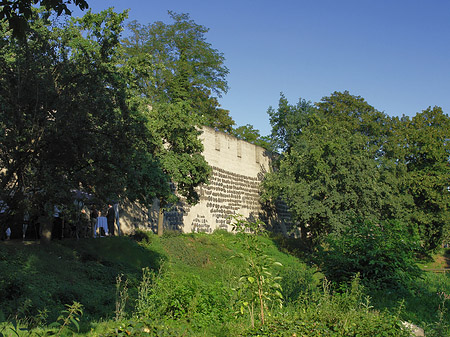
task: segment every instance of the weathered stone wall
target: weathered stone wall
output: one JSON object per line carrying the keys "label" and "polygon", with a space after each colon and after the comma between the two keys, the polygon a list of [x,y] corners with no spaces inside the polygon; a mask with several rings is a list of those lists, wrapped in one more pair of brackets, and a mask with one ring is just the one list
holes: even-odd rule
{"label": "weathered stone wall", "polygon": [[[203,155],[212,168],[210,183],[199,188],[200,200],[198,204],[192,206],[182,203],[173,206],[165,215],[164,227],[168,229],[180,230],[184,232],[205,232],[210,233],[217,229],[231,230],[230,216],[240,214],[246,218],[253,219],[259,218],[270,223],[274,230],[285,232],[288,225],[288,213],[270,214],[262,206],[259,199],[260,191],[260,185],[265,173],[271,171],[271,159],[268,152],[264,149],[208,127],[204,127],[201,137],[204,147]],[[155,230],[157,225],[158,204],[156,200],[152,208],[148,211],[138,205],[126,204],[122,206],[121,219],[121,226],[124,232],[131,232],[136,228],[145,228]]]}

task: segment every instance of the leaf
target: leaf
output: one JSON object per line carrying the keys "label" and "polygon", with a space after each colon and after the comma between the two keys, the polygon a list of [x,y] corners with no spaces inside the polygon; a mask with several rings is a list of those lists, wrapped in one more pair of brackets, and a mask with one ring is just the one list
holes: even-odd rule
{"label": "leaf", "polygon": [[12,331],[19,337],[19,335],[17,331],[15,329],[11,328],[9,329]]}
{"label": "leaf", "polygon": [[78,332],[79,330],[79,322],[78,324],[77,320],[72,317],[70,317],[71,322],[74,324],[77,330]]}
{"label": "leaf", "polygon": [[255,282],[255,278],[250,276],[247,278],[250,283],[254,283]]}

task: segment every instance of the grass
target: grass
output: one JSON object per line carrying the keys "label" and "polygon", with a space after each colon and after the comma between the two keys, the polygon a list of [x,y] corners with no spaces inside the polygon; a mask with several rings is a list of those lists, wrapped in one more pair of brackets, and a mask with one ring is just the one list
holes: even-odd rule
{"label": "grass", "polygon": [[[75,301],[83,305],[79,336],[112,336],[139,335],[146,331],[146,335],[163,336],[187,335],[192,336],[227,336],[231,335],[254,336],[301,336],[330,336],[377,335],[382,330],[385,336],[399,336],[399,320],[407,320],[433,331],[437,326],[440,313],[448,321],[447,305],[437,293],[450,294],[450,274],[426,273],[423,279],[417,279],[408,291],[370,291],[360,286],[357,279],[351,287],[336,293],[327,286],[322,274],[287,252],[296,246],[291,240],[287,246],[281,238],[259,237],[256,243],[266,255],[284,266],[272,271],[280,276],[285,305],[282,309],[268,307],[269,315],[266,325],[251,327],[248,312],[241,313],[238,305],[245,293],[238,291],[239,277],[247,267],[244,260],[231,257],[247,253],[240,236],[224,232],[177,235],[171,232],[161,238],[149,233],[138,232],[133,239],[129,237],[56,241],[49,245],[31,244],[14,241],[0,244],[0,333],[13,335],[11,322],[18,320],[22,326],[34,329],[35,334],[45,335],[49,330],[48,324],[55,321],[62,310]],[[119,274],[127,283],[127,302],[124,319],[115,320],[116,278]],[[436,255],[434,262],[425,264],[435,267],[441,266],[440,257]],[[147,271],[148,281],[143,281],[143,269]],[[64,334],[73,335],[73,330],[65,330]]]}
{"label": "grass", "polygon": [[446,269],[450,268],[450,249],[441,249],[429,257],[420,261],[419,265],[424,271],[439,272],[445,272],[444,268],[445,269]]}

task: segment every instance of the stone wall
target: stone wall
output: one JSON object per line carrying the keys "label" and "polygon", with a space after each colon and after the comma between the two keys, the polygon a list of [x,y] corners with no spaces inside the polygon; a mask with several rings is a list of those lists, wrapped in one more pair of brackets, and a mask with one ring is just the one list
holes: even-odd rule
{"label": "stone wall", "polygon": [[[210,233],[217,229],[231,230],[231,223],[230,216],[239,214],[249,219],[259,218],[266,222],[276,231],[286,232],[289,220],[287,212],[278,207],[280,212],[271,212],[260,204],[260,185],[265,173],[271,171],[271,161],[270,154],[264,149],[208,127],[204,127],[201,137],[204,147],[203,155],[212,168],[212,173],[209,184],[199,187],[200,200],[198,204],[191,206],[181,202],[165,213],[165,220],[164,227],[168,229],[179,230],[183,232],[205,232]],[[124,232],[130,233],[137,228],[150,229],[156,231],[157,223],[158,203],[156,200],[151,210],[147,210],[137,204],[128,204],[122,205],[121,218],[121,226]]]}

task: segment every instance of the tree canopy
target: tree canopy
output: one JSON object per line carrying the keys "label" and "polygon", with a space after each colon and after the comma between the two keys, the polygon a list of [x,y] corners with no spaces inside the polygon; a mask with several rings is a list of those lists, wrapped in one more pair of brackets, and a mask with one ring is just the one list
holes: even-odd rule
{"label": "tree canopy", "polygon": [[0,21],[4,21],[8,23],[8,26],[14,36],[24,40],[26,35],[26,31],[28,27],[28,20],[32,18],[33,13],[32,6],[38,4],[43,7],[48,11],[52,10],[56,12],[58,16],[62,14],[70,15],[72,13],[66,5],[73,3],[82,10],[89,8],[86,0],[66,0],[68,1],[60,0],[0,0]]}
{"label": "tree canopy", "polygon": [[264,182],[265,191],[263,195],[266,200],[280,198],[287,204],[303,238],[311,243],[321,241],[327,233],[338,232],[347,227],[355,216],[370,221],[397,220],[413,224],[418,229],[425,248],[432,249],[440,243],[448,223],[450,169],[449,164],[449,117],[439,108],[427,109],[412,118],[392,118],[370,106],[364,99],[346,92],[336,92],[315,104],[301,99],[296,105],[290,105],[282,94],[277,111],[270,107],[268,111],[272,127],[272,137],[275,145],[281,152],[274,172],[268,175]]}
{"label": "tree canopy", "polygon": [[236,127],[232,130],[232,134],[237,138],[246,141],[255,145],[260,146],[268,150],[272,150],[272,143],[269,137],[265,136],[261,136],[259,130],[254,128],[252,124],[247,124],[247,125]]}
{"label": "tree canopy", "polygon": [[1,197],[13,208],[25,195],[37,203],[45,204],[48,211],[52,210],[53,205],[69,200],[74,189],[91,193],[104,200],[127,197],[149,205],[154,197],[170,193],[169,182],[154,154],[157,144],[155,137],[147,126],[148,118],[128,85],[127,70],[129,66],[121,55],[120,35],[126,13],[118,14],[108,10],[97,14],[87,13],[84,17],[71,20],[61,27],[52,24],[45,12],[35,12],[27,33],[27,41],[22,41],[11,37],[5,24],[1,26],[0,71],[0,135]]}
{"label": "tree canopy", "polygon": [[224,64],[225,57],[207,41],[205,35],[209,31],[206,27],[197,24],[186,14],[179,14],[169,11],[169,15],[173,23],[167,24],[160,21],[147,25],[143,25],[134,20],[128,26],[131,36],[123,40],[127,55],[133,57],[144,54],[150,55],[153,68],[153,81],[141,82],[146,96],[159,103],[181,100],[189,102],[193,112],[201,118],[200,123],[229,133],[235,123],[229,115],[229,111],[220,108],[217,98],[228,91],[226,77],[229,71]]}

